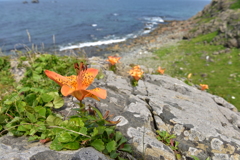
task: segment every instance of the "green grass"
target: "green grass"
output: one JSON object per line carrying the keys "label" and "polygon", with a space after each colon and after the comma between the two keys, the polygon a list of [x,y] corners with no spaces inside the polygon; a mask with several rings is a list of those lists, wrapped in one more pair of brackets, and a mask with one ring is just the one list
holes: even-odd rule
{"label": "green grass", "polygon": [[216,32],[208,33],[210,34],[201,35],[191,40],[192,43],[204,42],[205,41],[209,43],[210,42],[215,38],[213,37],[216,37],[218,33],[218,31],[214,31]]}
{"label": "green grass", "polygon": [[[216,51],[224,50],[225,48],[219,45],[218,46],[212,45],[205,45],[199,42],[205,41],[209,41],[216,36],[216,32],[206,35],[200,36],[189,41],[183,41],[177,46],[170,46],[157,50],[155,53],[161,61],[161,66],[166,68],[165,73],[173,77],[186,78],[189,73],[193,74],[191,81],[194,84],[208,84],[210,89],[209,90],[210,93],[220,96],[224,98],[229,102],[236,106],[240,111],[240,92],[238,88],[240,87],[240,50],[235,48],[231,49],[229,53],[223,53],[216,55],[212,54]],[[205,59],[209,55],[209,60]]]}
{"label": "green grass", "polygon": [[240,0],[237,0],[235,3],[231,4],[230,9],[235,9],[233,10],[238,9],[240,8]]}

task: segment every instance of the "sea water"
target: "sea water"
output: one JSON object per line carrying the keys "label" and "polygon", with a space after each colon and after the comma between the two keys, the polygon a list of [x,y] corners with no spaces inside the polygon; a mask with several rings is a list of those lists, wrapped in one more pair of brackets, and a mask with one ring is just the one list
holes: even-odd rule
{"label": "sea water", "polygon": [[50,50],[54,48],[56,50],[62,50],[74,48],[113,43],[124,41],[128,38],[133,38],[142,34],[146,34],[160,23],[164,23],[165,20],[185,20],[193,16],[203,9],[212,0],[39,0],[40,3],[31,3],[31,0],[25,0],[29,2],[25,4],[20,0],[0,0],[0,47],[2,52],[7,54],[14,49],[22,49],[29,47],[33,44],[39,48],[43,48],[46,50]]}

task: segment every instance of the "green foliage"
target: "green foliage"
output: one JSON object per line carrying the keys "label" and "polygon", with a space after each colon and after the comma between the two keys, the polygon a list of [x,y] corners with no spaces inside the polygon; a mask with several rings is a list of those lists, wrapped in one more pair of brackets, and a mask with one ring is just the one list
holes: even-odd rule
{"label": "green foliage", "polygon": [[240,8],[240,0],[236,0],[236,2],[232,4],[231,3],[230,9],[234,9],[235,10]]}
{"label": "green foliage", "polygon": [[11,65],[10,67],[9,57],[0,57],[0,85],[1,90],[0,91],[0,100],[2,99],[5,94],[9,92],[13,89],[14,82],[13,75],[12,77],[10,70],[9,72]]}
{"label": "green foliage", "polygon": [[[22,136],[24,135],[29,137],[29,141],[40,140],[40,142],[44,143],[51,140],[50,149],[59,151],[62,150],[75,150],[84,147],[92,146],[97,150],[105,154],[107,154],[112,158],[117,158],[121,159],[120,152],[132,152],[130,145],[126,144],[127,140],[121,133],[115,130],[115,126],[107,125],[109,122],[103,118],[100,111],[93,107],[91,110],[91,115],[87,110],[79,109],[77,115],[70,117],[66,121],[62,116],[52,111],[63,106],[64,102],[60,93],[59,92],[59,86],[57,85],[44,74],[44,70],[48,69],[49,70],[54,71],[63,75],[71,75],[76,74],[74,69],[73,64],[80,61],[72,57],[62,57],[48,54],[44,54],[37,57],[32,57],[31,67],[27,67],[27,71],[24,78],[19,83],[14,92],[5,96],[0,102],[0,135],[7,133],[14,136]],[[0,59],[0,67],[6,67],[6,72],[8,72],[9,66],[7,68],[8,61]],[[82,103],[80,107],[84,107]],[[24,57],[23,60],[27,60]]]}
{"label": "green foliage", "polygon": [[178,142],[174,140],[176,137],[173,133],[172,135],[165,131],[161,131],[157,130],[156,132],[157,134],[156,138],[160,141],[164,143],[166,145],[170,147],[175,153],[176,157],[178,160],[182,159],[182,157],[180,153],[178,152],[178,148],[179,142]]}
{"label": "green foliage", "polygon": [[216,36],[218,33],[218,31],[214,31],[216,32],[208,33],[210,34],[201,35],[197,37],[192,39],[191,42],[194,43],[204,42],[204,41],[208,42],[208,43],[212,41],[215,36],[216,38]]}
{"label": "green foliage", "polygon": [[178,146],[179,142],[173,140],[177,137],[176,136],[172,134],[172,135],[165,131],[161,131],[157,130],[156,133],[157,131],[157,138],[158,140],[163,142],[164,144],[168,145],[171,149],[175,151],[178,150]]}
{"label": "green foliage", "polygon": [[[161,65],[166,67],[165,73],[173,77],[186,78],[189,73],[192,73],[192,76],[190,80],[187,80],[188,84],[208,84],[209,88],[208,92],[215,95],[222,97],[226,100],[234,105],[240,110],[240,93],[238,89],[240,80],[240,71],[239,73],[240,62],[239,49],[235,48],[230,49],[226,54],[225,52],[226,47],[219,45],[212,45],[200,43],[195,43],[208,39],[210,37],[214,37],[213,34],[207,38],[202,36],[201,36],[189,41],[182,41],[179,45],[163,47],[154,53],[161,59]],[[220,51],[225,51],[217,54],[213,54]],[[208,56],[208,60],[206,59]]]}
{"label": "green foliage", "polygon": [[[190,156],[195,160],[201,160],[199,158],[195,156]],[[211,160],[209,156],[206,160]]]}

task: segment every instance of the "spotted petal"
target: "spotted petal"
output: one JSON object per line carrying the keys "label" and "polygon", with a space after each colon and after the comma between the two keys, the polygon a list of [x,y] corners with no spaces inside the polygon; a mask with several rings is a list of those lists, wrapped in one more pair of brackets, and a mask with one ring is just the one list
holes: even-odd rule
{"label": "spotted petal", "polygon": [[93,83],[94,79],[97,75],[98,74],[98,70],[93,68],[89,68],[86,70],[81,72],[80,71],[78,76],[77,79],[77,90],[84,90],[88,87]]}
{"label": "spotted petal", "polygon": [[51,79],[57,83],[61,86],[66,85],[64,84],[71,86],[76,86],[76,76],[74,75],[66,77],[56,73],[56,72],[51,71],[47,70],[45,70],[45,74]]}

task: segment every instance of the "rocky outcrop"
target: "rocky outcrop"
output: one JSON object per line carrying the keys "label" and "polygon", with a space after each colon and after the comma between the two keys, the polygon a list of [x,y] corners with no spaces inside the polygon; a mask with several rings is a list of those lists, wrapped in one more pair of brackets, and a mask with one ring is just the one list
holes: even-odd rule
{"label": "rocky outcrop", "polygon": [[239,24],[240,18],[240,9],[231,9],[232,4],[237,3],[237,0],[212,0],[212,2],[204,8],[204,10],[200,12],[189,20],[196,24],[195,25],[190,32],[189,32],[183,37],[186,38],[191,38],[195,37],[199,35],[202,35],[214,32],[217,32],[217,34],[210,43],[213,44],[219,45],[223,45],[227,47],[240,47],[240,22]]}
{"label": "rocky outcrop", "polygon": [[[95,105],[104,113],[109,110],[113,120],[122,120],[117,125],[117,130],[121,131],[128,139],[128,143],[132,144],[134,151],[132,155],[135,159],[157,160],[162,159],[171,160],[175,160],[175,153],[167,146],[156,139],[156,130],[166,131],[177,136],[176,141],[179,141],[179,150],[182,155],[183,159],[188,159],[193,155],[198,157],[199,159],[204,160],[208,157],[214,160],[230,159],[234,160],[240,158],[240,115],[236,108],[227,102],[222,98],[200,90],[194,86],[189,86],[180,80],[164,75],[157,75],[145,74],[143,80],[140,80],[137,87],[132,87],[129,76],[124,74],[130,67],[123,63],[119,64],[117,68],[122,70],[117,70],[118,75],[108,70],[108,65],[106,61],[99,58],[90,58],[88,63],[95,64],[90,67],[101,69],[106,68],[102,70],[105,78],[95,81],[93,85],[106,89],[108,93],[107,99],[97,102],[91,99],[85,99],[86,104]],[[0,159],[10,159],[18,156],[28,159],[39,159],[43,156],[57,157],[58,158],[67,157],[72,160],[76,154],[80,156],[80,152],[86,153],[84,148],[76,151],[60,151],[62,152],[51,151],[45,146],[37,142],[32,143],[26,142],[26,138],[17,138],[7,136],[0,138]],[[77,107],[74,99],[70,98],[65,98],[66,104],[59,113],[63,115],[71,115],[72,108]],[[91,153],[95,154],[95,150],[91,149]],[[98,153],[99,157],[103,155]]]}

